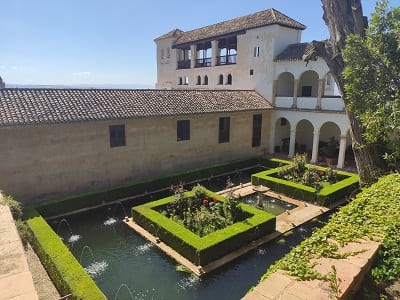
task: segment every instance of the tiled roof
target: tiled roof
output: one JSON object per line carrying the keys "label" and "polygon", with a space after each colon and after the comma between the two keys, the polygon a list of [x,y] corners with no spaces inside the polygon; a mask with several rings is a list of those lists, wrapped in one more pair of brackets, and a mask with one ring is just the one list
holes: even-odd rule
{"label": "tiled roof", "polygon": [[297,44],[292,44],[287,46],[280,54],[275,57],[274,61],[290,61],[303,60],[303,56],[307,54],[314,49],[314,46],[310,43],[299,43]]}
{"label": "tiled roof", "polygon": [[163,39],[174,37],[178,37],[182,35],[183,31],[179,29],[175,29],[155,39],[155,41],[157,41]]}
{"label": "tiled roof", "polygon": [[126,90],[100,89],[8,89],[0,89],[0,126],[7,126],[66,123],[89,121],[127,119],[160,116],[184,115],[223,112],[234,112],[271,109],[271,105],[255,91],[233,90]]}
{"label": "tiled roof", "polygon": [[271,8],[271,9],[266,10],[219,23],[182,33],[175,43],[175,45],[180,45],[197,41],[208,39],[213,37],[222,36],[227,34],[259,27],[276,24],[287,27],[303,30],[307,27],[276,10]]}

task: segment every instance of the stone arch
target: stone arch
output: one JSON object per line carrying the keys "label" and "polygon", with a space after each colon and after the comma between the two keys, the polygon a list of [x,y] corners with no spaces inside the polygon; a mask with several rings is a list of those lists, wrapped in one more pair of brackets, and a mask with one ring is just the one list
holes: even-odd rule
{"label": "stone arch", "polygon": [[284,117],[281,117],[276,120],[275,121],[275,127],[274,148],[274,152],[279,152],[288,153],[289,151],[289,145],[290,135],[291,125],[288,119]]}
{"label": "stone arch", "polygon": [[300,77],[298,95],[301,97],[317,97],[318,95],[318,83],[319,77],[318,73],[312,70],[308,70],[304,72],[303,72]]}
{"label": "stone arch", "polygon": [[306,119],[302,119],[296,123],[295,152],[298,153],[311,153],[313,145],[313,140],[314,126],[310,121]]}
{"label": "stone arch", "polygon": [[282,72],[278,77],[276,84],[277,84],[276,89],[276,96],[279,97],[292,97],[293,95],[294,85],[294,81],[295,79],[293,74],[289,72]]}
{"label": "stone arch", "polygon": [[197,76],[197,85],[201,85],[201,76],[199,76],[201,75]]}
{"label": "stone arch", "polygon": [[219,85],[223,85],[224,81],[224,77],[223,74],[221,74],[219,75],[219,79],[218,83]]}
{"label": "stone arch", "polygon": [[227,83],[226,84],[228,85],[232,85],[232,75],[230,74],[228,74],[227,79]]}
{"label": "stone arch", "polygon": [[208,76],[206,75],[205,74],[204,79],[203,85],[208,85]]}

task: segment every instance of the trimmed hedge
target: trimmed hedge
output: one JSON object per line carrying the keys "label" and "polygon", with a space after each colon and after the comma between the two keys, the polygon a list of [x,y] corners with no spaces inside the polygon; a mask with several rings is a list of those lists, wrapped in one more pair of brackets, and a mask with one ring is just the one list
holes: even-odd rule
{"label": "trimmed hedge", "polygon": [[[151,233],[155,235],[182,255],[197,265],[205,265],[230,252],[260,237],[275,231],[276,219],[274,215],[250,206],[241,203],[240,208],[252,216],[242,221],[234,224],[205,236],[201,237],[192,232],[181,225],[171,220],[155,210],[155,208],[165,205],[174,200],[173,196],[165,198],[138,206],[132,208],[132,216],[134,221]],[[208,190],[207,195],[211,198],[216,198],[221,201],[225,201],[223,197]],[[184,197],[191,197],[193,192],[186,192]]]}
{"label": "trimmed hedge", "polygon": [[26,221],[32,233],[30,240],[31,244],[61,295],[66,295],[71,293],[73,296],[67,299],[75,299],[96,300],[107,299],[104,295],[64,244],[57,234],[51,228],[35,209],[28,207],[25,211]]}
{"label": "trimmed hedge", "polygon": [[233,171],[243,168],[254,166],[260,163],[269,167],[276,167],[280,164],[273,159],[269,159],[262,157],[252,157],[209,166],[176,173],[169,174],[165,176],[135,182],[131,182],[126,184],[98,190],[45,201],[39,203],[34,207],[45,217],[100,204],[110,202],[127,197],[133,197],[144,193],[150,190],[156,190],[170,187],[173,183],[174,185],[182,181],[189,182],[216,175]]}
{"label": "trimmed hedge", "polygon": [[[252,175],[251,181],[253,185],[259,185],[261,184],[270,188],[275,191],[294,198],[314,203],[315,202],[321,205],[326,206],[342,199],[353,191],[359,187],[359,179],[358,175],[341,171],[336,171],[341,180],[333,184],[323,188],[318,193],[315,188],[296,183],[276,177],[281,167],[280,167],[260,172]],[[279,162],[281,166],[290,164],[290,161],[280,160],[275,160],[275,162]],[[318,170],[326,171],[326,168],[319,167]],[[306,166],[310,167],[312,166],[308,165]]]}

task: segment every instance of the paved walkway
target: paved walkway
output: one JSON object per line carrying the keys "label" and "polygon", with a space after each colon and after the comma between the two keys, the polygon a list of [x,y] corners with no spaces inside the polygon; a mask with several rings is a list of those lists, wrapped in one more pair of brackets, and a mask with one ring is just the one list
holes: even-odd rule
{"label": "paved walkway", "polygon": [[0,192],[0,300],[34,300],[38,298],[34,285],[31,274],[29,270],[23,247],[8,206],[4,205],[2,196]]}

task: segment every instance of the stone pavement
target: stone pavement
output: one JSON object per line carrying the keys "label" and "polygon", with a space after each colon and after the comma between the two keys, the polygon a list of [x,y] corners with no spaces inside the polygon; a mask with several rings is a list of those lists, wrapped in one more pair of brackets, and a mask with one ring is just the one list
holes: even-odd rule
{"label": "stone pavement", "polygon": [[0,192],[0,300],[34,300],[38,298],[27,262],[22,244],[9,209],[5,204],[2,204],[3,200]]}
{"label": "stone pavement", "polygon": [[[353,256],[350,256],[345,259],[337,259],[323,258],[315,259],[311,262],[316,264],[314,269],[323,274],[328,274],[332,272],[332,266],[335,266],[337,272],[338,296],[342,299],[351,298],[351,294],[355,291],[370,268],[374,258],[381,244],[375,242],[362,240],[357,243],[350,243],[337,251],[340,253],[349,252],[364,251]],[[288,275],[282,270],[278,270],[256,286],[253,291],[246,295],[243,299],[248,300],[282,299],[311,300],[326,300],[335,298],[335,295],[329,286],[329,282],[319,280],[301,281],[297,280],[293,277]]]}

